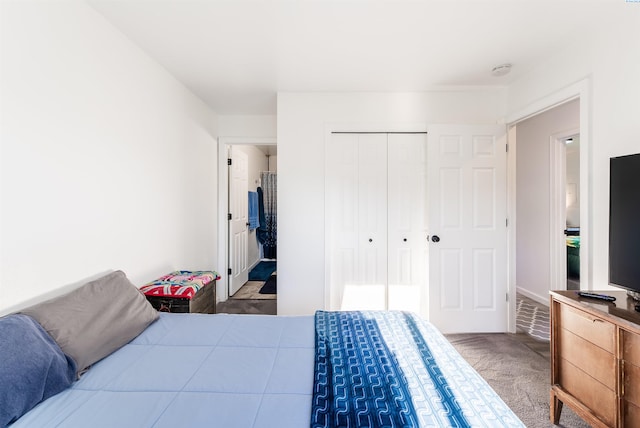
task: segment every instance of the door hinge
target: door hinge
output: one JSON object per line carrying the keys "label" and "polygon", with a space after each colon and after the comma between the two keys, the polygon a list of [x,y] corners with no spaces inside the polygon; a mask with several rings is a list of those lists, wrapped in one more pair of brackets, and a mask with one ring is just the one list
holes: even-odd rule
{"label": "door hinge", "polygon": [[508,152],[508,144],[505,144],[505,151]]}
{"label": "door hinge", "polygon": [[228,220],[232,220],[232,213],[228,213]]}
{"label": "door hinge", "polygon": [[507,293],[505,294],[506,300],[506,302],[509,302],[509,294]]}
{"label": "door hinge", "polygon": [[230,158],[228,158],[227,163],[230,167],[232,164],[232,159]]}
{"label": "door hinge", "polygon": [[508,217],[507,219],[506,217],[505,222],[506,227],[508,227],[509,226],[508,221]]}
{"label": "door hinge", "polygon": [[228,275],[232,275],[232,269],[230,268],[228,268]]}

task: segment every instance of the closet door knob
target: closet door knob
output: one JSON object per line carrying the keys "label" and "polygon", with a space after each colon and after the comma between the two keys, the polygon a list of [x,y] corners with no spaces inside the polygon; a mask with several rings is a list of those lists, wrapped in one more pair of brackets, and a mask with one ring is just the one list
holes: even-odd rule
{"label": "closet door knob", "polygon": [[439,243],[440,239],[437,235],[433,235],[431,239],[433,243],[434,242],[437,243],[438,241]]}
{"label": "closet door knob", "polygon": [[403,238],[403,242],[407,242],[407,238]]}
{"label": "closet door knob", "polygon": [[371,242],[373,241],[370,237],[368,241]]}

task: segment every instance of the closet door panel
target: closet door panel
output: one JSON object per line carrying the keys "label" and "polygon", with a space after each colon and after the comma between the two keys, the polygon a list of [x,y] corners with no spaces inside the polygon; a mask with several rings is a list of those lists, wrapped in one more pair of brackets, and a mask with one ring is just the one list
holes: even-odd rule
{"label": "closet door panel", "polygon": [[357,135],[349,134],[334,134],[327,145],[326,156],[326,214],[325,219],[327,274],[327,305],[330,310],[342,310],[346,290],[359,282],[358,260],[359,256],[358,227],[358,213],[359,207],[358,198],[359,186],[358,182],[359,146]]}
{"label": "closet door panel", "polygon": [[346,309],[386,309],[387,259],[387,136],[383,134],[358,134],[359,161],[358,166],[358,232],[359,254],[358,264],[360,280],[355,291],[358,296]]}
{"label": "closet door panel", "polygon": [[428,223],[427,210],[427,139],[425,134],[389,134],[388,139],[388,287],[388,308],[395,310],[409,310],[427,316],[427,295],[426,284],[428,265],[427,227]]}

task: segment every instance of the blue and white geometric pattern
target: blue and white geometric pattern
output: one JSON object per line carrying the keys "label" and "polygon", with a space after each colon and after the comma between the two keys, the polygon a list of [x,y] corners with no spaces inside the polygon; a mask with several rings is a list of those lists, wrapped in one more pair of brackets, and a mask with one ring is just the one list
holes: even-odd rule
{"label": "blue and white geometric pattern", "polygon": [[522,423],[491,388],[459,354],[435,327],[411,313],[395,311],[372,311],[336,312],[318,311],[315,316],[316,348],[311,427],[525,427]]}

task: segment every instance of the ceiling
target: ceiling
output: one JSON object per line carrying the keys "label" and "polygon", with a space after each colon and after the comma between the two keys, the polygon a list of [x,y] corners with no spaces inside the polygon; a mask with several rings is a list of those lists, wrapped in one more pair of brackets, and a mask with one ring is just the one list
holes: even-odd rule
{"label": "ceiling", "polygon": [[[171,73],[220,115],[267,115],[276,113],[276,93],[280,91],[301,92],[367,91],[386,92],[423,91],[444,88],[474,86],[506,86],[533,69],[545,58],[593,37],[620,13],[624,13],[625,0],[386,0],[299,0],[295,1],[197,0],[86,0],[91,6]],[[503,63],[513,63],[512,72],[502,77],[491,76],[492,67]]]}

